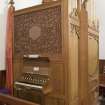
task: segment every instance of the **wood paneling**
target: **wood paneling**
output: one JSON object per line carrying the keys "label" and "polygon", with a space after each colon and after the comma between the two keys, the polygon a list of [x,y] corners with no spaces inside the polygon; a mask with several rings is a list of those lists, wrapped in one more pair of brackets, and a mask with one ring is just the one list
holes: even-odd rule
{"label": "wood paneling", "polygon": [[51,62],[52,76],[53,90],[53,92],[52,93],[56,95],[56,94],[59,95],[65,95],[65,87],[64,89],[65,79],[64,68],[64,64],[63,63],[59,63],[53,62],[52,64]]}
{"label": "wood paneling", "polygon": [[100,72],[99,77],[99,86],[100,86],[99,91],[100,93],[99,92],[100,96],[105,96],[104,91],[105,93],[105,60],[103,59],[104,60],[100,59],[99,62],[99,74]]}
{"label": "wood paneling", "polygon": [[0,87],[5,87],[6,77],[6,71],[0,71]]}
{"label": "wood paneling", "polygon": [[0,95],[0,105],[38,105],[38,104],[33,103],[19,99],[14,97],[1,94]]}
{"label": "wood paneling", "polygon": [[14,77],[14,81],[18,79],[17,78],[21,75],[23,67],[23,57],[19,56],[15,56],[13,61],[14,63],[13,64],[14,72],[13,72],[14,74],[13,79]]}
{"label": "wood paneling", "polygon": [[103,59],[102,61],[100,58],[99,63],[99,70],[100,74],[103,74],[105,70],[105,60]]}

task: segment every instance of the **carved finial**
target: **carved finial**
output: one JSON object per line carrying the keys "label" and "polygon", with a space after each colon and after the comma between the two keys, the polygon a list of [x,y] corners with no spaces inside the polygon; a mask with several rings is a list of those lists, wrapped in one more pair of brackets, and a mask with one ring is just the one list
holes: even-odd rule
{"label": "carved finial", "polygon": [[77,11],[79,11],[81,7],[81,3],[80,0],[77,0]]}
{"label": "carved finial", "polygon": [[86,9],[87,4],[88,0],[84,0],[82,4],[85,9]]}
{"label": "carved finial", "polygon": [[9,4],[12,5],[14,4],[14,1],[12,0],[10,0]]}

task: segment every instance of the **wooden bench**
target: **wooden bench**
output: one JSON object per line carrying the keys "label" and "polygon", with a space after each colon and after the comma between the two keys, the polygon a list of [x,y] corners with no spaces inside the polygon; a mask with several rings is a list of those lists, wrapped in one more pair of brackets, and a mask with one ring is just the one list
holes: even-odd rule
{"label": "wooden bench", "polygon": [[28,101],[27,101],[17,98],[13,97],[8,95],[0,94],[0,105],[39,105]]}

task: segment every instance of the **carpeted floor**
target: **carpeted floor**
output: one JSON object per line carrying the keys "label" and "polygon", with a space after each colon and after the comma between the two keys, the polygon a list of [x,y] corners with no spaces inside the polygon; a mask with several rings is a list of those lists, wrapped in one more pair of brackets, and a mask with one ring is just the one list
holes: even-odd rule
{"label": "carpeted floor", "polygon": [[101,101],[100,104],[101,105],[105,105],[105,101]]}

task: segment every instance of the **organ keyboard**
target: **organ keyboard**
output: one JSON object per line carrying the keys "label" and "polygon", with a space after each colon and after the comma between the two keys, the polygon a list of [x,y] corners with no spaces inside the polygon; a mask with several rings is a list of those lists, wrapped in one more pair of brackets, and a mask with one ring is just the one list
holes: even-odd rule
{"label": "organ keyboard", "polygon": [[35,85],[24,83],[19,82],[15,82],[15,85],[25,86],[26,87],[30,87],[31,89],[35,88],[33,89],[42,89],[44,87],[36,85]]}

